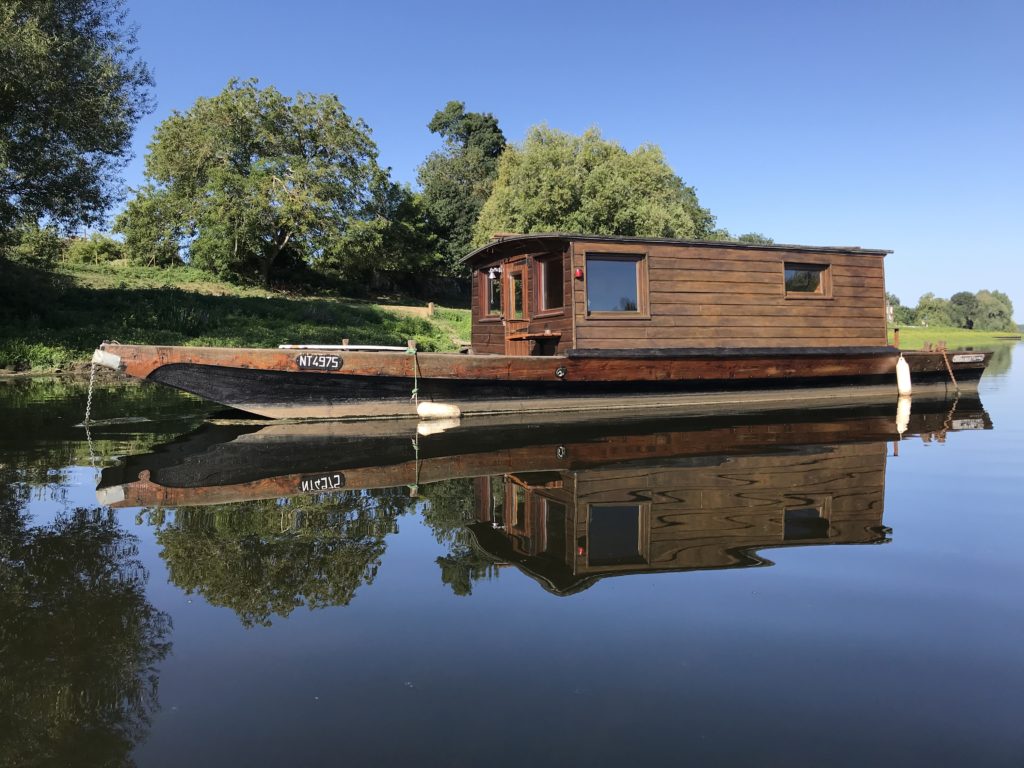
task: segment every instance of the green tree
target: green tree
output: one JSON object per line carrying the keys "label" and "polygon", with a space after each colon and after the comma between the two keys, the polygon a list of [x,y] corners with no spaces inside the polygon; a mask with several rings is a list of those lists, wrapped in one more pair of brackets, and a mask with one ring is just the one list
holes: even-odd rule
{"label": "green tree", "polygon": [[129,201],[124,211],[115,219],[114,231],[124,236],[123,252],[126,258],[134,264],[150,266],[170,266],[181,262],[180,254],[189,222],[187,215],[179,211],[181,200],[149,183],[136,190],[136,196]]}
{"label": "green tree", "polygon": [[921,296],[915,311],[916,320],[919,324],[929,326],[949,326],[953,324],[951,308],[948,300],[940,298],[929,292]]}
{"label": "green tree", "polygon": [[121,259],[123,255],[123,246],[121,242],[101,233],[94,233],[87,238],[75,238],[68,243],[66,257],[69,262],[96,264]]}
{"label": "green tree", "polygon": [[39,269],[49,269],[64,257],[68,245],[60,236],[55,226],[49,225],[42,227],[33,219],[27,219],[10,230],[0,234],[0,254],[11,261]]}
{"label": "green tree", "polygon": [[978,310],[978,300],[976,295],[966,291],[962,291],[952,295],[949,300],[950,304],[950,311],[953,323],[956,327],[971,328],[974,326],[975,317]]}
{"label": "green tree", "polygon": [[714,216],[699,204],[695,190],[683,182],[669,167],[659,147],[645,144],[630,153],[614,142],[604,140],[595,128],[578,137],[542,126],[532,128],[521,146],[508,146],[501,157],[493,192],[481,211],[475,230],[474,242],[484,244],[496,231],[526,232],[561,231],[630,236],[653,236],[706,239],[714,234]]}
{"label": "green tree", "polygon": [[471,248],[474,227],[483,206],[491,194],[497,173],[498,160],[507,143],[495,117],[488,113],[466,112],[464,102],[450,100],[443,110],[437,111],[428,125],[429,130],[444,139],[443,148],[430,154],[419,168],[418,181],[422,188],[422,203],[433,233],[437,240],[441,258],[441,269],[447,274],[461,274],[459,261]]}
{"label": "green tree", "polygon": [[6,0],[0,4],[0,232],[11,230],[19,221],[35,222],[45,217],[49,222],[66,228],[98,222],[118,195],[119,173],[127,160],[132,133],[140,117],[150,111],[152,78],[146,65],[136,58],[135,30],[126,23],[125,0]]}
{"label": "green tree", "polygon": [[916,321],[916,313],[914,308],[904,306],[896,295],[886,291],[886,300],[889,306],[893,307],[893,321],[895,325],[913,325]]}
{"label": "green tree", "polygon": [[737,242],[750,244],[771,245],[775,242],[772,238],[757,232],[749,232],[741,235],[737,237]]}
{"label": "green tree", "polygon": [[1017,328],[1016,324],[1013,320],[1013,308],[1012,303],[1008,295],[999,291],[980,290],[976,295],[978,305],[974,328],[981,330],[1016,332]]}
{"label": "green tree", "polygon": [[217,97],[199,99],[186,113],[175,113],[157,127],[146,161],[146,174],[151,184],[141,189],[118,222],[133,260],[141,260],[149,248],[158,251],[163,261],[177,245],[193,264],[217,274],[269,282],[272,269],[282,260],[370,271],[380,269],[376,248],[382,230],[390,237],[391,217],[403,213],[402,196],[377,162],[377,149],[364,122],[350,118],[335,95],[299,94],[292,100],[272,87],[259,88],[256,80],[231,81]]}

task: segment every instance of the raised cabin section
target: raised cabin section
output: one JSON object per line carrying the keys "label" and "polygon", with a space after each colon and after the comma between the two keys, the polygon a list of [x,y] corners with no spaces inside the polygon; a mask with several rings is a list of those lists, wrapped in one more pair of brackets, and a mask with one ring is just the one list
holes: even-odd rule
{"label": "raised cabin section", "polygon": [[472,294],[473,313],[471,346],[477,354],[554,355],[573,348],[572,274],[569,268],[569,248],[566,242],[560,248],[536,250],[490,261],[473,271]]}
{"label": "raised cabin section", "polygon": [[473,270],[472,300],[473,312],[472,348],[482,354],[559,354],[571,349],[868,347],[886,345],[884,258],[887,251],[852,248],[826,248],[558,235],[517,236],[491,243],[466,257]]}

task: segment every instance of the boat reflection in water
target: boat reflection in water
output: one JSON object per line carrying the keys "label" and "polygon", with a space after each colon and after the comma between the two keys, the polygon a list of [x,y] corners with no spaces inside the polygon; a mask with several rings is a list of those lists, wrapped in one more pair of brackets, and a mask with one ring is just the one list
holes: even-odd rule
{"label": "boat reflection in water", "polygon": [[899,430],[892,407],[815,410],[737,416],[528,425],[476,421],[433,434],[420,435],[409,422],[329,422],[256,425],[209,424],[148,454],[127,458],[122,465],[104,471],[97,494],[101,503],[117,507],[177,507],[292,497],[320,498],[334,492],[409,486],[413,494],[438,481],[461,479],[472,514],[461,519],[478,571],[512,563],[554,594],[573,594],[610,575],[766,565],[771,563],[758,552],[772,547],[844,544],[878,544],[890,540],[883,518],[886,463],[891,441],[897,452],[899,439],[945,440],[951,431],[992,428],[978,398],[914,403],[911,415],[902,412]]}

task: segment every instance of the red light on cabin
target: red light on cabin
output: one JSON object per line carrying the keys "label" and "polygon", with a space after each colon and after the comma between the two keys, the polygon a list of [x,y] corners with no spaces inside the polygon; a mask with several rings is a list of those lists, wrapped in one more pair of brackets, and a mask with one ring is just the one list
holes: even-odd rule
{"label": "red light on cabin", "polygon": [[582,279],[584,275],[583,269],[581,268],[576,268],[574,272],[574,275],[576,279]]}
{"label": "red light on cabin", "polygon": [[585,548],[582,546],[578,546],[577,551],[577,555],[581,556],[585,554]]}

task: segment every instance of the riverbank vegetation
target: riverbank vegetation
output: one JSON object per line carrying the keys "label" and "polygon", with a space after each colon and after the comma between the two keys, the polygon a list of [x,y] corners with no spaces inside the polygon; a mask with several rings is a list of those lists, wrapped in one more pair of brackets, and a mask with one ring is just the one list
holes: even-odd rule
{"label": "riverbank vegetation", "polygon": [[[346,337],[353,343],[401,345],[414,338],[423,350],[454,351],[469,338],[469,311],[437,307],[431,317],[424,308],[398,308],[375,301],[287,293],[225,282],[195,268],[165,269],[118,264],[65,264],[46,271],[0,260],[0,368],[9,371],[68,369],[88,361],[94,348],[103,340],[156,344],[272,347],[282,343],[339,343]],[[392,302],[402,297],[385,297]]]}
{"label": "riverbank vegetation", "polygon": [[[938,345],[944,343],[951,349],[980,348],[987,348],[1006,343],[1010,334],[1004,332],[972,330],[947,326],[920,326],[914,327],[899,326],[900,348],[910,350],[921,349],[928,345]],[[895,343],[894,326],[890,326],[888,333],[889,343]],[[1011,335],[1020,336],[1019,332]]]}

